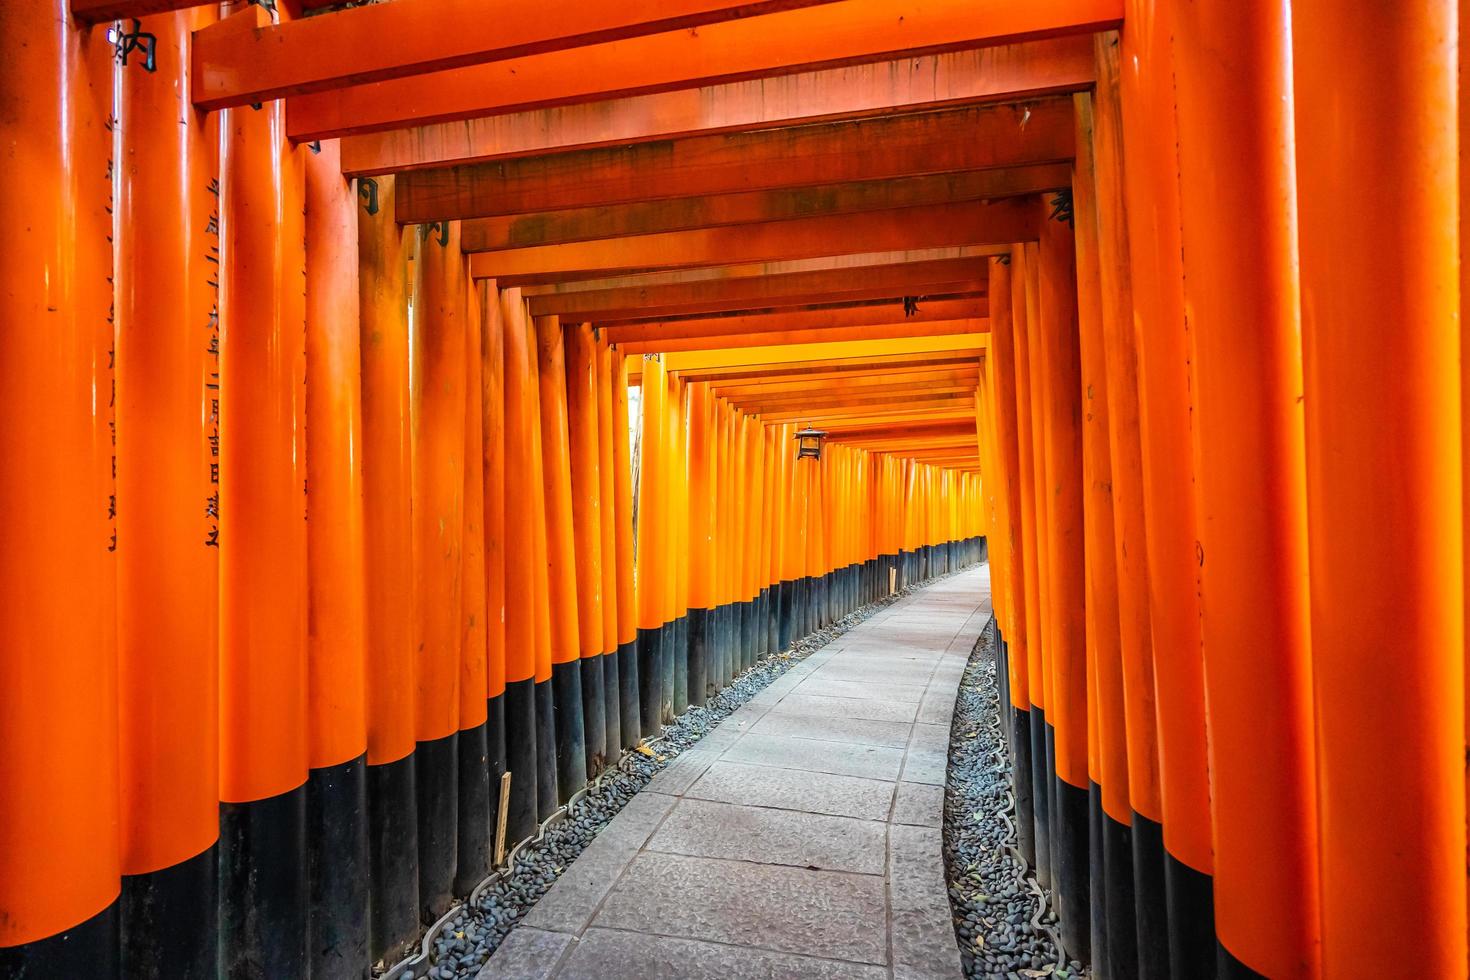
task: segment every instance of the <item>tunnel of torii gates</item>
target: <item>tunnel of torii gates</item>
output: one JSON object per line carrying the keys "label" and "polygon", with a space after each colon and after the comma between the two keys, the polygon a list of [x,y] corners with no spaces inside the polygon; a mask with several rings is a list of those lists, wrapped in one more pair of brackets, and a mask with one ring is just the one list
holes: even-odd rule
{"label": "tunnel of torii gates", "polygon": [[[1054,896],[1066,950],[1109,978],[1464,976],[1466,972],[1465,615],[1458,14],[1451,2],[1100,0],[646,0],[637,4],[415,0],[322,11],[292,0],[220,9],[172,0],[6,0],[0,27],[0,974],[9,977],[359,977],[398,954],[593,775],[762,656],[897,588],[989,556],[1019,847]],[[808,425],[827,433],[808,457],[794,431]]]}

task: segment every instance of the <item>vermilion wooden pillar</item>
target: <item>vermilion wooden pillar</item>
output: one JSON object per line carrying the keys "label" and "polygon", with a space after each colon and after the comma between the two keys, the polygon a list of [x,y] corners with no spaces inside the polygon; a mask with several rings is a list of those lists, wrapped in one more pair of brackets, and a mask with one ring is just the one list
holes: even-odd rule
{"label": "vermilion wooden pillar", "polygon": [[148,71],[138,56],[116,69],[118,100],[116,188],[116,370],[119,730],[122,865],[121,968],[125,975],[150,978],[214,969],[218,953],[217,903],[219,807],[218,701],[220,407],[218,120],[189,106],[188,33],[217,20],[217,11],[200,9],[145,19],[140,29],[155,35],[155,71]]}
{"label": "vermilion wooden pillar", "polygon": [[[509,566],[506,544],[506,470],[505,323],[498,290],[494,282],[472,282],[481,311],[481,381],[482,437],[481,462],[484,497],[485,628],[486,634],[486,741],[488,792],[487,805],[490,809],[492,862],[497,817],[501,801],[503,777],[507,769],[506,688],[507,669],[506,584]],[[476,461],[469,457],[467,465],[474,466]]]}
{"label": "vermilion wooden pillar", "polygon": [[1045,619],[1042,614],[1043,594],[1044,512],[1037,505],[1036,431],[1040,426],[1033,389],[1037,386],[1032,366],[1030,317],[1026,295],[1027,261],[1024,247],[1015,247],[1010,255],[1011,317],[1015,370],[1018,449],[1024,565],[1029,571],[1026,577],[1025,609],[1027,693],[1030,700],[1029,729],[1035,864],[1039,880],[1050,882],[1051,861],[1049,792],[1050,772],[1047,762],[1045,739],[1047,685],[1044,676]]}
{"label": "vermilion wooden pillar", "polygon": [[689,458],[688,462],[690,514],[689,537],[689,651],[687,693],[690,704],[705,704],[709,679],[709,659],[713,636],[711,619],[713,604],[713,508],[714,492],[713,465],[713,399],[708,383],[691,384],[691,405],[689,425]]}
{"label": "vermilion wooden pillar", "polygon": [[504,714],[506,738],[506,764],[511,776],[506,840],[515,841],[533,834],[537,822],[539,738],[536,705],[536,632],[535,585],[531,574],[535,559],[534,507],[541,480],[534,453],[532,429],[539,415],[532,375],[531,336],[520,289],[507,289],[500,293],[503,332],[504,462],[504,533],[505,673]]}
{"label": "vermilion wooden pillar", "polygon": [[557,797],[561,805],[587,783],[586,739],[577,599],[577,573],[568,425],[566,365],[562,326],[555,317],[538,317],[534,320],[542,435],[542,474],[546,507],[548,592],[550,607],[552,682],[556,716]]}
{"label": "vermilion wooden pillar", "polygon": [[358,180],[358,243],[361,382],[363,415],[363,464],[366,613],[366,686],[370,877],[371,883],[370,954],[374,961],[416,933],[418,917],[418,831],[415,770],[411,495],[412,481],[409,427],[409,347],[406,275],[418,232],[399,228],[393,220],[394,183],[391,177]]}
{"label": "vermilion wooden pillar", "polygon": [[463,522],[461,557],[460,652],[457,765],[457,858],[454,889],[457,895],[465,895],[489,874],[496,813],[491,804],[498,786],[491,787],[488,674],[487,586],[484,404],[483,308],[477,283],[466,275],[462,281],[466,322],[465,345],[465,392]]}
{"label": "vermilion wooden pillar", "polygon": [[[1457,10],[1449,3],[1341,4],[1298,0],[1292,13],[1297,149],[1312,655],[1321,836],[1322,974],[1386,975],[1402,970],[1405,955],[1426,975],[1458,976],[1466,970],[1464,588],[1458,237]],[[1355,302],[1348,284],[1367,289],[1368,302]],[[1365,531],[1374,543],[1370,560],[1362,552]],[[1344,71],[1344,65],[1377,66],[1377,71]]]}
{"label": "vermilion wooden pillar", "polygon": [[1137,973],[1137,949],[1128,771],[1128,749],[1123,674],[1111,437],[1111,393],[1108,381],[1096,174],[1093,100],[1090,95],[1074,95],[1078,154],[1074,164],[1073,199],[1076,236],[1083,423],[1083,471],[1086,548],[1087,621],[1086,626],[1090,684],[1089,713],[1097,779],[1092,824],[1096,831],[1090,845],[1094,934],[1092,962],[1099,974],[1121,978]]}
{"label": "vermilion wooden pillar", "polygon": [[601,772],[608,758],[616,759],[616,746],[608,751],[606,719],[607,701],[604,688],[603,587],[602,477],[599,432],[599,391],[597,365],[597,342],[590,327],[582,324],[563,324],[564,336],[571,489],[576,555],[576,579],[587,776],[594,777]]}
{"label": "vermilion wooden pillar", "polygon": [[[1207,978],[1214,975],[1213,865],[1198,602],[1198,565],[1190,428],[1191,395],[1189,388],[1179,235],[1180,210],[1173,88],[1173,3],[1158,0],[1128,0],[1120,51],[1120,96],[1127,168],[1124,178],[1129,235],[1145,517],[1161,779],[1170,965],[1173,975]],[[1158,948],[1140,948],[1140,975],[1146,979],[1164,975]],[[1140,907],[1157,905],[1155,896],[1140,893]]]}
{"label": "vermilion wooden pillar", "polygon": [[658,733],[660,723],[659,702],[661,695],[661,636],[664,620],[662,569],[664,554],[660,519],[666,499],[661,477],[665,449],[663,433],[664,405],[667,389],[662,361],[647,358],[642,364],[640,457],[638,487],[637,550],[635,570],[638,611],[638,664],[641,728],[644,737]]}
{"label": "vermilion wooden pillar", "polygon": [[[1240,975],[1242,966],[1268,977],[1313,976],[1318,972],[1317,828],[1308,629],[1307,529],[1289,28],[1285,4],[1248,0],[1225,9],[1204,2],[1181,3],[1175,21],[1180,184],[1185,302],[1189,318],[1195,490],[1201,578],[1200,609],[1208,714],[1215,873],[1215,912],[1223,975]],[[1219,166],[1224,152],[1233,164]]]}
{"label": "vermilion wooden pillar", "polygon": [[1024,516],[1035,508],[1021,460],[1023,449],[1029,449],[1029,430],[1024,440],[1019,436],[1022,412],[1018,404],[1018,384],[1023,380],[1018,373],[1012,299],[1012,267],[1008,257],[991,259],[990,274],[992,333],[986,364],[993,376],[996,410],[995,414],[996,450],[1003,487],[1005,524],[998,532],[1009,540],[1005,551],[1008,629],[1003,636],[1007,666],[1011,744],[1020,850],[1029,863],[1036,864],[1031,768],[1030,735],[1029,636],[1036,614],[1029,608],[1035,599],[1034,550]]}
{"label": "vermilion wooden pillar", "polygon": [[102,25],[83,31],[71,21],[62,2],[0,6],[0,85],[7,109],[0,113],[7,177],[0,189],[6,221],[0,233],[0,313],[6,337],[0,352],[0,521],[6,542],[0,553],[0,632],[7,640],[0,658],[0,687],[9,693],[0,708],[0,970],[0,974],[116,977],[116,900],[119,893],[117,676],[114,613],[116,537],[113,502],[111,266],[111,156],[112,50]]}
{"label": "vermilion wooden pillar", "polygon": [[412,464],[416,765],[419,824],[420,917],[426,925],[443,914],[452,899],[457,847],[458,750],[463,530],[467,319],[464,266],[459,249],[459,223],[421,225],[412,288],[410,407]]}
{"label": "vermilion wooden pillar", "polygon": [[284,134],[284,105],[270,102],[261,109],[231,109],[222,114],[221,464],[220,789],[222,803],[220,881],[221,973],[254,969],[294,976],[307,971],[305,824],[308,753],[307,714],[307,567],[304,373],[305,367],[303,156],[311,151],[291,147]]}
{"label": "vermilion wooden pillar", "polygon": [[[1105,32],[1095,38],[1098,81],[1094,97],[1093,140],[1096,174],[1102,323],[1109,401],[1109,429],[1123,690],[1128,758],[1128,793],[1132,816],[1128,837],[1104,840],[1122,862],[1131,849],[1139,974],[1159,977],[1167,968],[1168,941],[1164,894],[1164,858],[1158,736],[1149,594],[1136,343],[1123,174],[1119,94],[1120,46],[1117,32]],[[1119,904],[1126,899],[1120,890],[1115,896]]]}
{"label": "vermilion wooden pillar", "polygon": [[1063,943],[1077,959],[1089,959],[1089,922],[1087,908],[1088,853],[1087,686],[1084,543],[1082,395],[1075,246],[1072,228],[1061,219],[1043,217],[1038,254],[1039,328],[1034,334],[1039,348],[1044,415],[1048,559],[1049,671],[1052,687],[1048,696],[1047,721],[1055,734],[1054,887],[1058,889]]}
{"label": "vermilion wooden pillar", "polygon": [[308,633],[307,637],[308,739],[307,829],[309,954],[313,976],[350,978],[369,963],[368,894],[369,873],[366,762],[366,602],[362,456],[363,427],[359,333],[359,265],[351,244],[358,240],[356,186],[341,176],[338,144],[328,143],[306,157],[306,441]]}
{"label": "vermilion wooden pillar", "polygon": [[688,665],[688,625],[687,618],[689,581],[688,554],[689,509],[688,490],[688,456],[689,400],[688,385],[666,371],[664,442],[665,525],[663,542],[666,573],[664,583],[664,619],[667,624],[660,692],[660,715],[665,724],[687,707]]}
{"label": "vermilion wooden pillar", "polygon": [[605,339],[598,338],[595,352],[600,480],[602,581],[601,626],[604,677],[606,744],[607,758],[614,761],[619,757],[622,741],[622,668],[619,639],[617,563],[617,532],[615,502],[613,401],[612,352]]}
{"label": "vermilion wooden pillar", "polygon": [[623,354],[613,351],[609,366],[609,384],[612,389],[611,416],[613,434],[615,551],[617,583],[617,631],[620,666],[620,707],[623,748],[629,748],[637,743],[641,730],[637,644],[638,610],[634,584],[634,532],[632,516],[631,450],[628,413],[629,409]]}
{"label": "vermilion wooden pillar", "polygon": [[556,654],[553,639],[551,583],[548,576],[551,548],[544,460],[545,454],[537,331],[527,303],[522,302],[521,311],[526,318],[528,370],[526,391],[529,397],[530,468],[532,540],[531,559],[525,570],[533,588],[532,603],[535,661],[535,702],[537,766],[537,815],[540,822],[549,819],[561,802],[557,763],[560,747],[554,678]]}

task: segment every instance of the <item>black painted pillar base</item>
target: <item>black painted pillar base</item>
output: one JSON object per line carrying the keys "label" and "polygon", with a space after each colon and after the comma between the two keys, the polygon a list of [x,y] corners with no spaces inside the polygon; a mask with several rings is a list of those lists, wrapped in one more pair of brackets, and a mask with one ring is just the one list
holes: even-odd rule
{"label": "black painted pillar base", "polygon": [[715,606],[705,610],[704,629],[705,682],[704,699],[706,703],[722,689],[721,668],[721,607]]}
{"label": "black painted pillar base", "polygon": [[1113,980],[1114,974],[1111,968],[1108,929],[1107,880],[1104,856],[1104,823],[1106,819],[1102,806],[1102,788],[1094,781],[1090,781],[1088,789],[1088,845],[1089,867],[1088,876],[1090,923],[1090,957],[1094,980]]}
{"label": "black painted pillar base", "polygon": [[743,670],[743,654],[740,645],[743,616],[743,609],[741,603],[733,601],[726,605],[726,629],[727,683],[732,682]]}
{"label": "black painted pillar base", "polygon": [[[194,857],[149,873],[122,876],[120,898],[114,907],[122,939],[117,967],[123,977],[145,980],[166,980],[175,976],[212,977],[216,972],[219,952],[217,918],[218,876],[218,846],[215,842]],[[0,976],[66,976],[62,973],[14,973],[6,969],[5,950],[0,950]],[[83,975],[93,975],[90,963]],[[105,954],[99,962],[106,964],[109,958]],[[367,951],[362,949],[365,964]]]}
{"label": "black painted pillar base", "polygon": [[805,637],[808,631],[807,622],[808,598],[808,590],[809,580],[803,577],[792,580],[792,643],[794,644]]}
{"label": "black painted pillar base", "polygon": [[723,681],[726,685],[730,684],[741,671],[741,661],[739,649],[740,619],[740,611],[737,603],[731,602],[722,606],[723,640],[722,648],[723,672]]}
{"label": "black painted pillar base", "polygon": [[1047,762],[1045,710],[1033,704],[1030,710],[1030,724],[1029,729],[1031,756],[1032,808],[1033,815],[1035,859],[1033,863],[1039,884],[1044,888],[1052,888],[1050,797],[1050,772]]}
{"label": "black painted pillar base", "polygon": [[794,617],[794,583],[789,580],[783,580],[776,585],[778,633],[778,653],[789,650],[793,639]]}
{"label": "black painted pillar base", "polygon": [[1135,812],[1132,816],[1132,844],[1138,967],[1138,974],[1142,980],[1167,980],[1171,977],[1168,912],[1165,873],[1165,856],[1161,824]]}
{"label": "black painted pillar base", "polygon": [[565,804],[573,794],[585,787],[587,780],[586,757],[586,737],[584,717],[584,699],[581,684],[582,679],[581,660],[552,664],[552,687],[555,714],[557,806]]}
{"label": "black painted pillar base", "polygon": [[672,710],[675,717],[682,714],[689,706],[690,641],[690,611],[686,610],[675,622],[674,643]]}
{"label": "black painted pillar base", "polygon": [[487,723],[458,732],[458,815],[456,831],[457,855],[453,889],[456,895],[465,895],[490,873],[491,867],[491,848],[494,811],[490,805],[488,742]]}
{"label": "black painted pillar base", "polygon": [[1213,884],[1212,878],[1180,862],[1165,850],[1164,857],[1166,906],[1167,910],[1171,969],[1174,976],[1213,980],[1217,976],[1218,952],[1214,928]]}
{"label": "black painted pillar base", "polygon": [[672,723],[674,718],[673,703],[675,683],[675,669],[674,665],[677,627],[677,620],[670,620],[663,624],[660,632],[659,647],[659,676],[660,680],[659,719],[662,725]]}
{"label": "black painted pillar base", "polygon": [[707,610],[706,625],[706,701],[723,689],[727,682],[725,663],[725,658],[727,653],[725,632],[727,611],[725,606],[717,605]]}
{"label": "black painted pillar base", "polygon": [[763,589],[762,597],[762,607],[763,627],[766,632],[763,648],[763,654],[768,657],[780,653],[779,626],[779,610],[776,584],[772,584]]}
{"label": "black painted pillar base", "polygon": [[807,619],[806,634],[811,635],[821,628],[821,620],[822,576],[810,576],[806,579],[807,585]]}
{"label": "black painted pillar base", "polygon": [[686,697],[690,704],[701,706],[706,703],[708,695],[708,658],[710,638],[710,610],[703,608],[690,608],[687,617],[689,638],[688,655],[688,673],[686,687]]}
{"label": "black painted pillar base", "polygon": [[811,576],[808,574],[797,580],[797,623],[794,628],[798,639],[804,639],[811,634],[811,611],[813,611],[813,588],[811,588]]}
{"label": "black painted pillar base", "polygon": [[220,804],[219,884],[220,976],[229,980],[253,980],[258,977],[298,977],[308,975],[307,939],[306,826],[306,786],[302,786],[262,800]]}
{"label": "black painted pillar base", "polygon": [[728,630],[729,674],[731,682],[742,673],[747,666],[743,641],[747,610],[744,603],[733,600],[728,606]]}
{"label": "black painted pillar base", "polygon": [[1006,756],[1010,764],[1014,766],[1015,759],[1014,755],[1013,708],[1010,694],[1009,653],[1008,645],[997,625],[995,632],[995,646],[996,676],[998,693],[999,713]]}
{"label": "black painted pillar base", "polygon": [[662,687],[660,652],[663,627],[639,628],[637,634],[637,673],[639,700],[640,731],[643,737],[650,737],[658,733],[660,726],[659,705]]}
{"label": "black painted pillar base", "polygon": [[505,726],[506,766],[511,775],[507,808],[506,844],[524,839],[534,833],[538,819],[539,752],[537,742],[536,684],[532,678],[518,681],[508,681],[503,697]]}
{"label": "black painted pillar base", "polygon": [[564,722],[556,717],[555,686],[551,678],[536,681],[534,686],[535,708],[536,787],[537,815],[538,822],[547,820],[559,806],[558,755],[559,748],[558,733]]}
{"label": "black painted pillar base", "polygon": [[112,980],[119,978],[119,925],[118,904],[115,899],[106,908],[76,925],[57,934],[17,946],[0,948],[0,976],[12,980],[49,980],[53,978],[85,977]]}
{"label": "black painted pillar base", "polygon": [[606,715],[602,656],[599,654],[580,658],[578,662],[582,700],[584,751],[584,771],[590,780],[603,770],[608,755],[606,741]]}
{"label": "black painted pillar base", "polygon": [[621,688],[618,651],[615,647],[599,655],[597,661],[602,672],[604,705],[604,767],[615,763],[621,752]]}
{"label": "black painted pillar base", "polygon": [[429,925],[447,911],[454,897],[454,876],[457,853],[458,777],[458,732],[435,739],[419,741],[415,749],[419,826],[419,891],[421,924]]}
{"label": "black painted pillar base", "polygon": [[768,646],[768,625],[767,590],[762,588],[752,597],[751,604],[753,618],[752,629],[752,663],[758,663],[769,653]]}
{"label": "black painted pillar base", "polygon": [[370,940],[369,956],[372,963],[381,960],[396,961],[403,947],[418,934],[418,831],[415,756],[411,753],[395,761],[368,766],[366,776],[368,800],[368,845],[371,894],[369,926]]}
{"label": "black painted pillar base", "polygon": [[1221,943],[1217,943],[1217,953],[1218,977],[1222,980],[1268,980],[1265,976],[1245,964]]}
{"label": "black painted pillar base", "polygon": [[1102,838],[1107,930],[1106,962],[1112,977],[1121,980],[1139,975],[1133,832],[1131,825],[1115,820],[1104,811],[1102,822]]}
{"label": "black painted pillar base", "polygon": [[[368,909],[369,874],[366,763],[364,755],[338,765],[310,770],[307,783],[308,943],[311,977],[315,980],[366,980],[370,975]],[[196,976],[175,966],[170,976]],[[182,932],[177,921],[172,928]]]}
{"label": "black painted pillar base", "polygon": [[741,645],[744,667],[748,669],[754,665],[758,657],[756,638],[757,614],[756,604],[754,600],[747,600],[742,605],[741,630]]}
{"label": "black painted pillar base", "polygon": [[493,850],[501,796],[503,777],[507,769],[507,756],[505,698],[503,693],[487,699],[486,743],[487,795],[487,819],[489,830],[490,859],[493,863]]}
{"label": "black painted pillar base", "polygon": [[742,670],[739,646],[740,624],[740,611],[738,603],[730,602],[723,605],[723,642],[722,646],[723,680],[726,685],[732,683]]}
{"label": "black painted pillar base", "polygon": [[621,732],[621,749],[629,750],[639,742],[642,728],[640,700],[639,644],[636,639],[620,644],[616,651],[620,707],[619,716]]}
{"label": "black painted pillar base", "polygon": [[1032,730],[1034,726],[1030,710],[1011,707],[1012,723],[1013,787],[1016,806],[1019,849],[1027,863],[1033,868],[1037,868],[1036,825],[1033,802],[1034,768],[1032,760]]}
{"label": "black painted pillar base", "polygon": [[1089,826],[1089,794],[1087,789],[1075,786],[1059,777],[1054,777],[1057,808],[1054,823],[1057,862],[1054,871],[1056,903],[1060,913],[1060,929],[1064,947],[1071,957],[1085,963],[1091,960],[1091,918],[1089,906],[1090,889]]}

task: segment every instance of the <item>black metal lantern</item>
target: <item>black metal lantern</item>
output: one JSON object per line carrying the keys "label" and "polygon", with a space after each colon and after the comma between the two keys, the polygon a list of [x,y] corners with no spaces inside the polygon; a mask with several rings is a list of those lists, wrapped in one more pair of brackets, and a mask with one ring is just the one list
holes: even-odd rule
{"label": "black metal lantern", "polygon": [[820,459],[822,442],[826,432],[808,427],[798,431],[795,436],[799,446],[797,459],[806,458]]}

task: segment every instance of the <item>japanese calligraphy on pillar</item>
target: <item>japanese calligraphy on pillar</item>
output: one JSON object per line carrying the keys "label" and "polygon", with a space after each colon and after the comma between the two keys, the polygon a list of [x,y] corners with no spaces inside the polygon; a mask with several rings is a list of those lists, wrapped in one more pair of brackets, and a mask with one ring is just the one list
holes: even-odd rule
{"label": "japanese calligraphy on pillar", "polygon": [[206,521],[204,544],[208,547],[219,547],[220,495],[219,491],[220,459],[220,341],[219,318],[220,249],[219,244],[219,180],[211,177],[206,190],[214,199],[205,228],[205,259],[208,264],[207,284],[210,290],[210,304],[205,330],[208,358],[205,382],[205,403],[208,409],[206,430],[209,447],[208,467],[209,483],[203,510]]}
{"label": "japanese calligraphy on pillar", "polygon": [[[116,302],[114,289],[115,279],[110,261],[107,279],[108,302],[105,327],[108,340],[107,346],[106,379],[108,394],[107,421],[110,467],[107,488],[107,516],[108,552],[115,553],[118,547],[116,480],[117,476],[116,373]],[[109,218],[108,246],[110,251],[114,242],[112,223],[114,212],[114,184],[116,165],[118,125],[116,115],[109,113],[104,125],[109,136],[108,155],[105,178],[105,210]]]}

